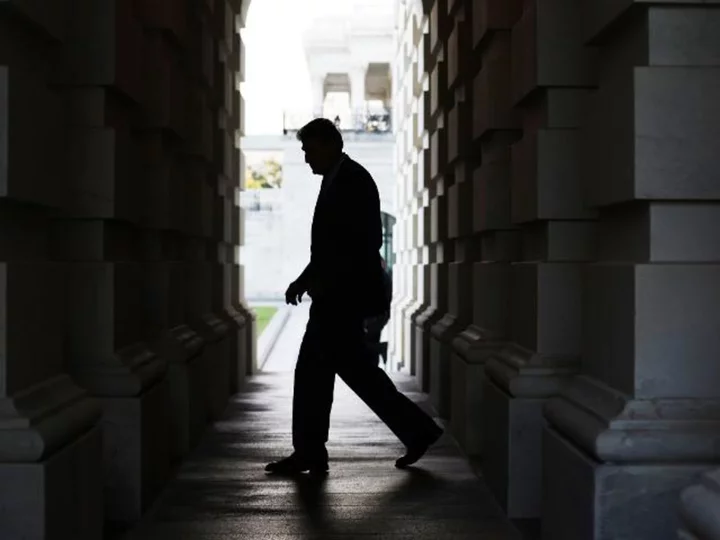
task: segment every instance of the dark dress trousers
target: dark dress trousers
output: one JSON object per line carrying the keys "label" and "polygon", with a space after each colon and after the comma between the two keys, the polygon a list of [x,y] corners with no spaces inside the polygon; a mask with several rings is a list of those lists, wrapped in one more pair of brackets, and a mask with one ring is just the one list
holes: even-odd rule
{"label": "dark dress trousers", "polygon": [[422,443],[438,430],[434,421],[410,400],[398,391],[386,373],[375,363],[368,362],[364,330],[364,319],[389,311],[389,305],[379,251],[382,243],[382,230],[378,189],[371,175],[358,163],[345,155],[336,175],[323,183],[313,217],[311,244],[311,260],[299,279],[312,297],[310,316],[300,349],[295,371],[293,405],[293,445],[297,454],[310,459],[327,456],[325,445],[328,439],[329,423],[336,374],[375,412],[406,446]]}

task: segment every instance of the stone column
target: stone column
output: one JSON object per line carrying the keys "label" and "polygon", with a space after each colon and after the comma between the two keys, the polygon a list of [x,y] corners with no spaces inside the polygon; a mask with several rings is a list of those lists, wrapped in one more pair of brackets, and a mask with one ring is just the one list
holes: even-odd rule
{"label": "stone column", "polygon": [[[674,538],[679,525],[679,493],[720,460],[720,364],[720,335],[716,329],[720,314],[720,178],[717,165],[720,116],[716,98],[720,89],[719,11],[702,2],[671,6],[647,4],[630,11],[598,2],[585,5],[583,42],[595,39],[600,54],[598,88],[587,104],[583,146],[583,175],[588,205],[599,210],[597,262],[587,266],[583,276],[582,374],[547,406],[543,448],[544,474],[553,480],[543,486],[543,535],[554,540],[630,538],[641,540]],[[686,492],[685,511],[708,497],[688,501],[693,492]]]}
{"label": "stone column", "polygon": [[411,254],[408,236],[413,216],[407,193],[408,178],[405,174],[405,169],[401,160],[397,172],[398,181],[397,198],[398,214],[394,234],[394,245],[396,252],[396,259],[393,271],[393,296],[392,311],[393,339],[391,345],[391,353],[394,362],[401,363],[404,359],[404,311],[410,300],[410,294],[411,286],[410,282]]}
{"label": "stone column", "polygon": [[141,220],[144,252],[144,303],[143,307],[145,338],[150,348],[168,364],[170,441],[172,459],[177,460],[187,453],[202,431],[204,424],[204,406],[190,374],[197,371],[203,343],[200,337],[186,325],[184,317],[174,307],[184,293],[176,279],[179,255],[176,235],[185,222],[184,186],[175,180],[183,174],[176,158],[181,148],[177,141],[186,137],[186,108],[190,97],[182,68],[182,49],[175,45],[188,37],[186,6],[180,4],[162,9],[156,4],[145,3],[138,14],[142,22],[144,39],[142,75],[145,86],[143,103],[145,114],[136,137],[144,171],[143,179],[146,190],[140,200],[144,202]]}
{"label": "stone column", "polygon": [[311,82],[312,100],[312,113],[314,117],[321,117],[324,113],[324,104],[326,95],[325,90],[325,84],[326,74],[312,74]]}
{"label": "stone column", "polygon": [[459,68],[467,71],[467,92],[472,98],[472,107],[465,114],[472,120],[467,138],[472,140],[475,160],[480,162],[480,168],[469,167],[467,173],[470,177],[464,193],[458,192],[457,220],[466,220],[474,234],[468,244],[466,259],[472,265],[465,279],[464,294],[457,291],[458,299],[467,298],[470,303],[467,323],[452,341],[452,381],[451,430],[468,456],[475,457],[481,453],[482,396],[485,363],[490,354],[498,349],[507,330],[507,275],[517,242],[510,220],[509,144],[516,139],[517,123],[509,97],[510,77],[510,50],[509,29],[519,12],[518,1],[507,2],[484,1],[474,3],[467,16],[469,26],[466,46],[469,52],[463,56],[463,50],[458,47]]}
{"label": "stone column", "polygon": [[[225,401],[217,397],[224,392],[214,386],[219,383],[218,378],[224,375],[227,381],[225,338],[228,327],[213,310],[211,268],[208,251],[212,226],[212,187],[208,184],[212,175],[210,161],[207,156],[188,155],[183,158],[185,163],[185,175],[187,220],[182,240],[183,270],[186,286],[189,290],[184,294],[184,316],[188,326],[202,338],[205,344],[201,354],[202,375],[201,383],[204,400],[206,421],[213,421],[221,412]],[[210,139],[210,153],[213,149],[213,139]],[[210,132],[217,136],[216,130]]]}
{"label": "stone column", "polygon": [[[582,119],[581,108],[594,74],[591,52],[582,42],[579,4],[570,0],[549,3],[537,2],[525,3],[522,14],[513,27],[511,50],[512,79],[511,96],[523,125],[523,137],[511,147],[511,222],[520,228],[522,247],[519,261],[512,264],[508,278],[510,290],[510,311],[509,343],[487,363],[483,396],[483,420],[486,427],[483,449],[483,471],[491,488],[509,516],[515,518],[534,518],[540,516],[542,466],[541,461],[542,408],[546,400],[556,394],[563,383],[576,369],[580,352],[581,326],[581,271],[592,255],[593,214],[583,203],[580,173],[579,130]],[[554,35],[556,27],[568,29],[551,41],[542,36]]]}
{"label": "stone column", "polygon": [[[151,107],[159,102],[154,92],[163,89],[144,77],[143,53],[147,50],[149,58],[165,60],[164,52],[146,43],[142,24],[147,14],[122,1],[104,0],[100,2],[77,2],[69,15],[68,44],[65,49],[67,94],[70,105],[68,141],[69,184],[66,213],[57,240],[58,256],[70,262],[66,288],[73,300],[66,313],[68,368],[79,383],[99,399],[103,408],[105,505],[108,522],[130,522],[138,519],[168,478],[170,459],[167,417],[169,390],[165,376],[167,365],[148,344],[142,317],[135,310],[144,303],[143,218],[143,206],[137,203],[152,193],[144,179],[143,153],[135,130],[170,119],[173,101],[169,99],[158,109]],[[152,113],[141,114],[146,105]]]}
{"label": "stone column", "polygon": [[366,88],[366,78],[367,66],[358,66],[350,71],[348,75],[350,80],[351,126],[355,129],[361,129],[362,118],[365,112]]}
{"label": "stone column", "polygon": [[[240,247],[244,242],[245,218],[243,210],[239,205],[239,192],[244,189],[245,168],[243,153],[239,146],[240,138],[245,135],[244,97],[239,89],[234,96],[234,107],[232,125],[236,131],[234,142],[235,149],[232,154],[234,183],[236,187],[232,200],[230,220],[230,241],[228,247],[228,264],[226,268],[228,274],[231,311],[239,325],[238,315],[242,316],[244,327],[241,339],[245,371],[240,371],[242,367],[238,368],[238,384],[248,376],[258,372],[256,348],[257,337],[254,312],[247,306],[244,290],[244,267],[239,259]],[[231,4],[236,14],[241,11],[240,16],[235,16],[239,23],[236,29],[236,49],[232,53],[238,56],[236,61],[240,64],[238,87],[244,79],[245,50],[240,34],[245,21],[242,12],[249,3],[238,0],[232,0]]]}
{"label": "stone column", "polygon": [[447,98],[447,68],[444,49],[445,45],[447,20],[447,0],[437,0],[430,8],[430,34],[424,38],[423,63],[428,74],[429,91],[425,93],[424,108],[424,122],[427,144],[424,160],[425,164],[423,205],[425,210],[423,249],[423,262],[427,268],[424,272],[425,285],[429,300],[426,309],[415,315],[414,320],[415,330],[414,334],[417,370],[422,374],[422,385],[437,402],[440,389],[434,382],[438,377],[433,377],[430,352],[431,328],[445,313],[447,304],[446,289],[447,266],[444,262],[443,244],[437,243],[447,237],[447,204],[442,177],[447,159],[447,138],[444,130],[445,114],[444,106]]}
{"label": "stone column", "polygon": [[[68,183],[65,167],[67,157],[62,94],[56,89],[56,73],[44,54],[59,54],[68,37],[63,22],[66,8],[62,3],[29,5],[13,3],[10,9],[0,8],[0,157],[0,309],[1,316],[0,361],[0,533],[1,538],[73,538],[93,540],[101,537],[103,528],[102,480],[94,473],[101,468],[102,448],[99,405],[68,376],[64,352],[65,330],[60,322],[67,306],[75,301],[63,285],[67,266],[55,261],[50,246],[54,229],[53,217],[62,210]],[[32,122],[41,121],[35,130]]]}
{"label": "stone column", "polygon": [[398,182],[398,208],[395,239],[397,254],[394,276],[396,286],[393,307],[393,328],[392,353],[398,366],[408,369],[411,374],[418,375],[418,368],[413,349],[413,329],[412,318],[422,304],[418,289],[421,278],[420,249],[423,244],[423,211],[422,198],[424,169],[423,136],[421,119],[424,90],[422,85],[423,75],[418,72],[418,64],[404,54],[408,44],[403,40],[415,39],[415,33],[410,30],[418,24],[414,6],[405,5],[401,16],[403,29],[397,33],[400,38],[396,63],[399,74],[393,88],[395,106],[393,111],[397,133],[397,152],[396,159]]}
{"label": "stone column", "polygon": [[244,226],[237,202],[244,170],[238,145],[242,128],[242,109],[243,98],[239,90],[240,84],[244,79],[244,49],[239,27],[234,22],[237,17],[236,6],[228,4],[225,23],[231,25],[229,32],[230,38],[225,46],[226,58],[224,64],[231,82],[226,91],[225,116],[221,115],[219,119],[219,132],[224,133],[223,144],[219,149],[222,153],[223,171],[218,180],[219,204],[222,208],[217,219],[221,231],[218,232],[218,279],[222,279],[222,286],[218,292],[218,305],[220,309],[220,317],[231,326],[231,338],[229,366],[229,391],[236,394],[244,385],[252,356],[252,348],[248,342],[252,337],[252,327],[247,309],[236,294],[237,285],[232,282],[238,277],[233,271],[236,260],[236,253],[239,249],[239,232]]}
{"label": "stone column", "polygon": [[414,197],[416,210],[414,218],[416,230],[414,247],[413,268],[415,278],[414,301],[408,308],[404,318],[405,338],[404,353],[409,360],[411,373],[416,376],[421,389],[425,392],[429,390],[429,370],[425,369],[423,363],[417,353],[416,320],[429,306],[429,268],[426,264],[429,260],[426,244],[429,239],[429,198],[426,183],[430,164],[425,146],[425,106],[428,98],[425,88],[427,76],[424,70],[424,53],[426,41],[421,31],[422,13],[417,5],[408,7],[411,11],[409,22],[413,27],[411,46],[417,48],[418,54],[413,54],[412,75],[409,79],[413,85],[413,103],[411,107],[409,121],[411,128],[410,140],[412,159],[412,169],[411,188]]}
{"label": "stone column", "polygon": [[404,356],[409,365],[410,373],[417,377],[421,388],[426,386],[427,373],[423,372],[421,363],[419,364],[415,349],[416,343],[415,334],[415,318],[428,307],[428,297],[425,293],[425,274],[424,267],[426,218],[428,214],[428,209],[424,204],[424,185],[422,178],[424,167],[424,151],[416,147],[412,151],[418,155],[411,179],[415,211],[414,209],[413,216],[414,235],[410,262],[412,266],[413,282],[412,299],[403,314],[403,335],[404,341],[403,346]]}
{"label": "stone column", "polygon": [[[405,203],[403,211],[402,238],[403,254],[402,277],[402,296],[396,304],[397,313],[396,320],[398,327],[398,352],[396,360],[399,367],[411,366],[412,360],[408,353],[408,345],[409,338],[407,325],[408,315],[416,301],[416,294],[417,278],[415,266],[416,262],[416,249],[418,233],[417,220],[417,206],[412,179],[412,161],[410,157],[412,149],[408,144],[408,138],[406,134],[401,149],[403,156],[403,164],[401,184],[401,196]],[[406,123],[405,129],[412,129]]]}
{"label": "stone column", "polygon": [[461,380],[454,378],[451,364],[452,340],[471,322],[472,304],[472,268],[476,245],[472,236],[472,172],[474,168],[474,158],[470,142],[472,125],[469,119],[472,113],[473,95],[466,86],[473,71],[469,61],[472,6],[468,3],[451,2],[448,24],[450,29],[447,41],[448,91],[448,100],[452,100],[447,117],[447,131],[448,156],[444,178],[447,195],[447,227],[448,239],[446,249],[452,246],[454,253],[444,254],[448,263],[447,288],[448,306],[442,317],[432,328],[431,362],[439,377],[440,405],[441,415],[451,418],[452,406],[451,396],[456,396],[456,384],[463,384]]}

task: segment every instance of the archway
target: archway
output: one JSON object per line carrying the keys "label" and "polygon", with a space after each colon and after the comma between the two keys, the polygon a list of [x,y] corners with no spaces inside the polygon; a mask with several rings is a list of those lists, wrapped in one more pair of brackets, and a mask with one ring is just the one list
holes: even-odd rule
{"label": "archway", "polygon": [[[270,306],[281,320],[288,316],[282,298],[286,287],[304,267],[309,257],[310,225],[320,182],[307,168],[295,136],[298,129],[324,109],[325,116],[331,119],[337,114],[347,153],[366,167],[373,176],[380,192],[382,208],[388,214],[383,219],[385,238],[383,255],[393,267],[392,244],[397,178],[393,163],[396,147],[390,119],[390,97],[392,81],[389,67],[394,55],[392,18],[387,7],[364,15],[368,20],[365,26],[356,11],[363,2],[353,0],[332,3],[330,12],[313,12],[313,6],[279,0],[264,0],[253,4],[246,14],[247,19],[244,31],[246,60],[244,89],[246,101],[247,121],[240,145],[245,157],[246,169],[253,167],[252,175],[261,174],[263,155],[274,153],[282,169],[282,185],[270,190],[268,182],[252,181],[263,188],[253,190],[250,182],[245,184],[243,194],[245,243],[241,255],[245,266],[245,292],[249,303],[266,313]],[[260,364],[263,360],[267,335],[260,336]],[[267,54],[270,47],[276,48],[274,54]],[[276,35],[284,35],[279,43]],[[296,11],[286,11],[292,5]]]}

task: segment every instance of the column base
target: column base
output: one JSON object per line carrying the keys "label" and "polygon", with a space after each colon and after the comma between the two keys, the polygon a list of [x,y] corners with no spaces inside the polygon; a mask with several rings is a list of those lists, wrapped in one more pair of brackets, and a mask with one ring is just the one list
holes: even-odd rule
{"label": "column base", "polygon": [[174,328],[167,334],[158,347],[158,353],[168,360],[168,380],[170,405],[168,413],[171,447],[171,454],[173,461],[179,461],[196,444],[203,432],[206,425],[206,415],[204,394],[205,390],[202,386],[203,374],[201,356],[203,341],[200,336],[186,325],[181,325]]}
{"label": "column base", "polygon": [[525,519],[539,517],[541,512],[542,480],[542,466],[541,441],[544,399],[530,398],[516,398],[507,393],[491,379],[486,378],[482,393],[483,394],[482,411],[484,432],[489,435],[483,439],[483,457],[482,466],[483,476],[498,502],[510,519]]}
{"label": "column base", "polygon": [[433,307],[429,306],[415,317],[413,329],[416,371],[419,386],[423,392],[429,393],[431,389],[431,366],[430,362],[431,356],[430,350],[431,328],[443,315]]}
{"label": "column base", "polygon": [[450,425],[451,431],[465,453],[471,457],[479,457],[482,453],[482,405],[482,400],[485,377],[485,365],[488,358],[502,347],[502,342],[494,341],[489,333],[471,324],[452,341],[451,370],[451,384],[453,389],[451,401],[451,418]]}
{"label": "column base", "polygon": [[416,336],[417,330],[415,322],[420,314],[428,308],[427,304],[424,300],[413,304],[412,309],[408,310],[408,314],[403,323],[405,326],[404,330],[406,354],[410,356],[411,373],[417,380],[420,387],[423,392],[427,392],[427,389],[423,389],[424,382],[422,375],[422,367],[418,361],[417,342]]}
{"label": "column base", "polygon": [[255,320],[255,313],[241,302],[232,303],[232,308],[244,318],[244,327],[243,340],[245,348],[243,351],[246,370],[244,374],[243,380],[248,376],[255,374],[259,371],[257,352],[257,338]]}
{"label": "column base", "polygon": [[681,490],[698,480],[701,473],[717,467],[720,457],[720,401],[705,399],[633,399],[588,376],[576,376],[559,396],[547,402],[544,412],[548,427],[543,450],[544,473],[554,480],[543,487],[543,525],[545,537],[560,540],[583,538],[594,540],[629,538],[640,540],[660,540],[673,537],[680,526],[678,508]]}
{"label": "column base", "polygon": [[206,401],[207,421],[213,421],[220,417],[224,411],[230,396],[229,371],[229,354],[228,325],[212,313],[206,313],[190,326],[200,335],[205,343],[202,354],[202,362],[204,374],[204,382],[203,391]]}
{"label": "column base", "polygon": [[102,411],[96,400],[90,399],[87,392],[79,387],[66,374],[61,374],[9,397],[0,398],[0,539],[57,540],[76,538],[83,540],[94,540],[101,538],[103,525],[102,458],[100,419]]}
{"label": "column base", "polygon": [[229,391],[232,396],[243,388],[247,378],[248,365],[247,364],[247,349],[246,336],[247,332],[245,315],[233,307],[230,307],[219,313],[219,317],[229,326],[230,339],[229,374]]}
{"label": "column base", "polygon": [[645,540],[668,540],[675,537],[680,524],[678,516],[678,496],[681,489],[697,479],[710,465],[656,464],[647,465],[627,464],[613,465],[601,463],[586,454],[551,427],[545,427],[543,434],[543,458],[546,478],[552,479],[543,485],[542,520],[542,540],[615,540],[622,539]]}
{"label": "column base", "polygon": [[103,445],[105,477],[105,512],[107,520],[111,523],[123,526],[136,522],[155,499],[167,481],[170,473],[170,456],[168,426],[166,411],[169,400],[169,385],[166,377],[139,395],[130,397],[106,398],[100,399],[104,413],[102,421],[104,434]]}
{"label": "column base", "polygon": [[681,495],[681,516],[684,524],[678,535],[681,540],[712,540],[720,538],[720,492],[720,469],[715,469],[702,475],[700,482],[685,489]]}
{"label": "column base", "polygon": [[393,297],[391,305],[391,313],[392,335],[393,337],[389,346],[389,352],[393,357],[402,356],[402,348],[404,341],[403,335],[404,323],[404,310],[410,302],[410,296],[399,296],[397,297]]}
{"label": "column base", "polygon": [[6,539],[43,540],[97,540],[103,537],[104,521],[102,467],[102,431],[99,425],[92,427],[77,439],[67,444],[58,452],[39,462],[33,463],[0,463],[0,538]]}
{"label": "column base", "polygon": [[451,396],[452,392],[451,367],[451,342],[463,328],[454,315],[445,314],[431,327],[430,346],[430,400],[441,418],[447,419],[451,418]]}
{"label": "column base", "polygon": [[406,366],[411,362],[408,356],[407,344],[409,339],[407,333],[407,322],[409,315],[409,308],[415,304],[415,299],[408,296],[403,299],[398,305],[396,310],[395,321],[396,326],[395,339],[395,345],[391,352],[393,356],[396,367],[399,370]]}
{"label": "column base", "polygon": [[541,444],[543,421],[543,408],[548,398],[558,394],[576,371],[577,359],[573,357],[552,357],[538,354],[511,343],[488,359],[482,409],[483,424],[488,435],[484,440],[483,471],[488,483],[508,517],[516,519],[528,519],[540,517],[542,492],[542,463]]}
{"label": "column base", "polygon": [[405,309],[402,322],[403,327],[402,362],[402,366],[407,366],[410,374],[417,377],[418,373],[417,359],[415,354],[414,329],[413,318],[426,307],[421,301],[416,300]]}

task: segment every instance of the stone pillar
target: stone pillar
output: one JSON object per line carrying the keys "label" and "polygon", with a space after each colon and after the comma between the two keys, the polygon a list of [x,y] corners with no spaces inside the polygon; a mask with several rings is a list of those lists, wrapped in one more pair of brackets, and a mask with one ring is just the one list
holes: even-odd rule
{"label": "stone pillar", "polygon": [[438,397],[436,403],[441,415],[447,418],[451,417],[452,407],[451,395],[456,396],[456,384],[463,384],[456,369],[454,378],[451,364],[452,340],[471,322],[472,306],[472,267],[477,245],[472,235],[472,172],[474,168],[474,158],[470,142],[472,125],[470,121],[473,101],[473,95],[467,86],[472,70],[469,60],[472,5],[464,2],[450,2],[448,18],[449,35],[446,43],[448,108],[446,119],[447,149],[447,162],[445,166],[444,185],[447,195],[447,240],[443,253],[447,266],[447,308],[443,315],[432,328],[431,355],[431,369],[436,374],[433,380]]}
{"label": "stone pillar", "polygon": [[251,364],[253,346],[249,342],[252,338],[252,328],[249,312],[237,293],[239,284],[235,283],[240,275],[234,271],[240,240],[240,230],[244,227],[238,203],[244,169],[238,144],[242,130],[243,118],[242,109],[243,99],[239,87],[244,78],[244,48],[239,28],[234,22],[237,17],[236,6],[227,4],[225,25],[229,25],[229,39],[225,44],[225,67],[227,76],[231,81],[225,92],[225,114],[219,116],[219,128],[223,142],[218,149],[222,155],[223,171],[218,180],[219,199],[217,203],[221,208],[216,219],[218,246],[218,278],[223,282],[216,295],[221,318],[230,325],[231,337],[229,365],[229,391],[233,394],[243,388]]}
{"label": "stone pillar", "polygon": [[350,80],[350,94],[351,116],[351,124],[354,129],[361,129],[362,118],[365,112],[366,86],[366,78],[367,66],[360,66],[351,70],[348,75]]}
{"label": "stone pillar", "polygon": [[181,258],[178,234],[186,220],[184,185],[175,180],[185,174],[177,159],[182,148],[176,140],[186,137],[186,109],[192,93],[188,91],[181,64],[183,51],[175,43],[188,38],[186,5],[177,4],[174,9],[160,9],[159,5],[146,3],[138,14],[142,22],[144,39],[142,76],[145,86],[143,101],[145,114],[136,137],[144,171],[145,194],[139,197],[144,202],[141,219],[143,246],[144,302],[143,307],[145,339],[155,353],[167,363],[170,400],[168,408],[171,459],[179,460],[198,439],[204,427],[204,403],[200,396],[202,392],[194,376],[202,369],[200,359],[203,343],[199,335],[188,327],[178,301],[185,293],[181,280]]}
{"label": "stone pillar", "polygon": [[408,231],[411,226],[412,213],[410,203],[407,196],[407,187],[408,179],[405,173],[404,167],[400,166],[398,172],[397,207],[399,208],[394,233],[394,247],[396,251],[396,259],[393,271],[393,294],[392,311],[393,339],[390,345],[393,362],[401,364],[404,360],[404,352],[403,348],[404,340],[404,311],[410,301],[410,262],[411,258],[410,243],[408,239]]}
{"label": "stone pillar", "polygon": [[[415,335],[415,319],[422,312],[427,309],[429,299],[425,292],[425,268],[424,263],[425,251],[425,229],[428,210],[423,204],[423,190],[417,191],[417,185],[422,182],[416,177],[421,173],[423,160],[421,156],[419,165],[415,170],[415,175],[412,179],[413,196],[415,209],[412,218],[414,233],[410,262],[412,270],[412,288],[411,301],[407,306],[402,315],[403,325],[403,353],[409,366],[411,375],[416,376],[421,389],[426,385],[427,373],[423,371],[423,367],[418,361],[415,349],[416,342]],[[415,149],[420,155],[424,157],[424,151]]]}
{"label": "stone pillar", "polygon": [[[63,210],[64,196],[68,188],[62,95],[56,87],[56,75],[43,53],[59,54],[67,39],[63,3],[31,6],[14,3],[12,9],[0,8],[0,236],[0,310],[2,320],[0,350],[0,538],[95,540],[103,535],[103,482],[96,473],[102,462],[102,433],[99,426],[100,408],[66,373],[65,330],[61,322],[66,306],[74,302],[63,284],[67,266],[54,260],[50,246],[54,229],[53,217]],[[42,121],[35,130],[33,120]]]}
{"label": "stone pillar", "polygon": [[445,354],[447,349],[444,345],[443,336],[454,320],[448,312],[448,277],[449,265],[454,259],[454,242],[448,240],[448,190],[455,180],[454,168],[448,160],[448,117],[454,101],[454,89],[449,88],[448,35],[453,26],[446,0],[437,0],[432,7],[430,37],[430,57],[426,62],[430,75],[430,105],[426,119],[430,140],[430,169],[431,250],[431,274],[432,306],[424,323],[428,344],[430,375],[430,398],[441,417],[450,418],[450,367]]}
{"label": "stone pillar", "polygon": [[396,130],[398,190],[398,214],[396,242],[398,251],[396,277],[396,282],[400,291],[396,294],[393,307],[393,353],[399,364],[422,381],[421,368],[414,353],[414,316],[427,305],[422,294],[422,282],[423,276],[422,257],[425,240],[425,222],[427,198],[424,194],[425,160],[423,123],[425,92],[423,84],[426,75],[420,68],[421,55],[411,59],[405,53],[407,46],[423,48],[423,36],[417,30],[421,24],[422,14],[413,2],[400,7],[403,30],[398,33],[402,40],[410,40],[410,44],[402,42],[398,46],[397,69],[403,75],[397,77],[398,83],[393,85],[395,107],[393,111]]}
{"label": "stone pillar", "polygon": [[237,86],[233,99],[233,111],[231,129],[235,129],[234,148],[231,153],[233,166],[233,171],[230,183],[235,185],[232,201],[229,227],[231,240],[226,247],[227,251],[227,263],[226,268],[229,291],[230,312],[237,323],[243,325],[239,346],[242,356],[237,374],[238,382],[236,386],[231,383],[231,389],[236,389],[242,384],[246,377],[258,371],[256,344],[257,340],[255,318],[254,312],[247,306],[244,290],[244,267],[239,259],[240,248],[244,242],[245,218],[243,210],[239,205],[239,192],[244,189],[245,169],[243,152],[239,147],[240,138],[245,135],[245,112],[244,98],[239,88],[245,76],[245,49],[240,34],[245,22],[244,12],[247,8],[248,2],[234,0],[230,2],[238,22],[236,27],[235,46],[230,67],[235,63],[239,63]]}
{"label": "stone pillar", "polygon": [[[720,335],[716,329],[720,314],[720,181],[717,164],[720,114],[716,101],[720,84],[718,29],[720,25],[720,11],[700,2],[678,6],[644,5],[630,12],[618,6],[596,3],[585,6],[583,42],[595,39],[599,52],[598,88],[589,99],[583,136],[583,174],[587,204],[599,212],[596,262],[586,266],[582,281],[583,311],[581,374],[546,408],[542,458],[547,481],[543,494],[543,536],[554,540],[630,538],[641,540],[675,538],[678,527],[680,489],[700,480],[700,473],[718,464],[720,428]],[[692,490],[686,493],[685,510],[691,505]],[[701,482],[712,483],[712,475]]]}
{"label": "stone pillar", "polygon": [[[486,428],[483,449],[483,472],[501,505],[511,518],[535,518],[540,516],[542,465],[541,459],[542,409],[546,400],[556,394],[567,379],[576,369],[580,352],[581,326],[581,274],[585,262],[592,259],[592,212],[584,207],[582,196],[579,146],[582,104],[593,77],[592,50],[584,47],[579,29],[580,9],[576,2],[566,0],[550,4],[539,2],[525,3],[522,14],[513,26],[511,48],[512,82],[510,94],[523,128],[523,137],[511,146],[511,222],[520,229],[522,247],[519,260],[509,268],[510,311],[509,343],[487,363],[483,394],[482,420]],[[561,27],[570,29],[551,42],[537,41]]]}
{"label": "stone pillar", "polygon": [[[144,181],[143,150],[135,131],[173,119],[173,99],[166,99],[158,109],[158,79],[145,79],[146,65],[137,58],[163,63],[167,58],[161,45],[147,43],[143,25],[147,14],[128,3],[106,0],[100,2],[78,1],[69,14],[68,46],[64,49],[67,69],[62,81],[67,87],[69,110],[67,209],[57,241],[58,256],[71,263],[65,288],[74,300],[66,312],[68,368],[77,381],[99,399],[103,409],[105,504],[107,521],[128,523],[139,518],[169,477],[170,456],[167,417],[169,390],[165,376],[167,365],[148,344],[144,320],[135,310],[142,306],[146,265],[143,252],[143,206],[137,202],[153,194],[158,184]],[[147,105],[148,115],[138,114]],[[173,77],[171,66],[164,75]]]}
{"label": "stone pillar", "polygon": [[425,244],[427,251],[430,297],[428,308],[415,317],[416,362],[423,373],[428,375],[427,387],[433,402],[441,416],[448,417],[449,389],[449,371],[437,362],[433,366],[431,350],[431,328],[447,313],[447,278],[448,262],[452,260],[452,244],[446,243],[448,222],[446,184],[451,185],[453,178],[447,167],[447,156],[446,107],[449,94],[447,87],[447,65],[445,53],[448,19],[446,0],[438,0],[433,4],[430,16],[430,33],[426,40],[424,64],[429,76],[429,91],[426,95],[424,122],[430,144],[425,157],[426,166],[425,183],[427,192],[428,210]]}
{"label": "stone pillar", "polygon": [[428,97],[425,87],[428,77],[424,69],[424,54],[427,41],[422,32],[423,16],[421,3],[410,3],[408,24],[412,24],[412,32],[405,35],[411,36],[410,47],[416,49],[417,54],[411,55],[411,75],[407,78],[414,87],[412,91],[413,101],[409,111],[408,122],[410,126],[409,141],[411,148],[412,176],[410,183],[415,202],[414,220],[416,229],[413,264],[415,278],[414,301],[408,308],[404,318],[405,339],[404,346],[404,354],[409,360],[412,374],[416,376],[421,390],[427,392],[429,388],[429,369],[424,369],[424,365],[417,353],[416,318],[429,308],[429,268],[425,265],[429,261],[427,245],[429,229],[429,198],[426,184],[430,164],[426,147],[425,116]]}
{"label": "stone pillar", "polygon": [[509,332],[509,288],[510,262],[517,259],[518,235],[511,223],[510,208],[510,144],[518,138],[518,123],[510,95],[511,66],[510,61],[510,28],[519,15],[519,0],[507,2],[486,1],[473,4],[471,49],[480,53],[472,56],[479,59],[480,69],[471,63],[469,67],[473,99],[471,137],[480,154],[480,167],[473,170],[471,196],[472,228],[476,235],[475,248],[481,257],[472,267],[472,322],[453,340],[453,393],[451,423],[453,433],[466,453],[474,458],[482,453],[482,394],[485,378],[485,363],[492,354],[500,349]]}
{"label": "stone pillar", "polygon": [[[431,176],[430,171],[431,162],[429,148],[422,151],[422,165],[420,169],[422,175],[419,180],[422,186],[417,218],[419,232],[417,242],[417,266],[418,284],[417,289],[418,305],[407,317],[407,332],[410,340],[409,351],[411,355],[419,385],[423,392],[430,392],[430,377],[429,332],[425,332],[425,325],[432,325],[432,308],[431,269],[432,253],[430,248],[432,227],[431,218],[429,180]],[[430,95],[426,92],[422,102],[427,102]]]}
{"label": "stone pillar", "polygon": [[312,113],[313,117],[322,117],[324,114],[324,104],[326,95],[325,90],[325,84],[326,74],[312,74],[311,79],[312,107]]}

